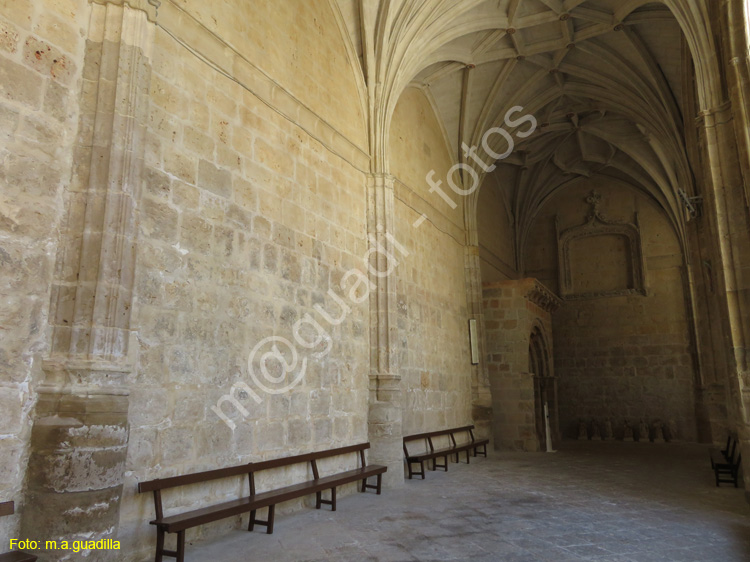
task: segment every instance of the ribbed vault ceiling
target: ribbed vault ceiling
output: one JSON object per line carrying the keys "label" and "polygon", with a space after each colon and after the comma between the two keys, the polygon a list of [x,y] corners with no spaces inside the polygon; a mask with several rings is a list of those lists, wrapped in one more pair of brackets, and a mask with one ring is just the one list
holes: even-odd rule
{"label": "ribbed vault ceiling", "polygon": [[[423,2],[391,2],[379,11],[377,46],[377,81],[382,84],[381,118],[388,120],[402,90],[409,85],[424,90],[443,126],[445,140],[457,162],[468,161],[460,152],[461,143],[479,147],[484,132],[501,124],[508,109],[519,105],[538,119],[538,132],[519,142],[511,156],[501,162],[482,188],[502,189],[521,242],[540,207],[555,192],[579,177],[612,176],[646,192],[665,209],[681,238],[684,232],[684,219],[676,190],[692,191],[692,174],[686,155],[682,112],[684,83],[689,55],[679,23],[664,3],[633,0],[517,0],[459,1],[430,0]],[[494,135],[493,151],[504,153],[507,145],[499,135]]]}

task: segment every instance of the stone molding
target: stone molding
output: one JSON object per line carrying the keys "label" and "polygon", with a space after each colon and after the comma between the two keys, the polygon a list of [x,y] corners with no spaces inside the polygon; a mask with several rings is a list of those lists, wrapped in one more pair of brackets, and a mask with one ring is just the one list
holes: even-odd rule
{"label": "stone molding", "polygon": [[73,358],[47,359],[43,361],[42,368],[45,374],[45,382],[35,389],[38,393],[45,394],[105,395],[122,396],[129,396],[131,390],[126,386],[128,377],[132,374],[133,370],[132,362],[111,362],[95,360],[82,360]]}

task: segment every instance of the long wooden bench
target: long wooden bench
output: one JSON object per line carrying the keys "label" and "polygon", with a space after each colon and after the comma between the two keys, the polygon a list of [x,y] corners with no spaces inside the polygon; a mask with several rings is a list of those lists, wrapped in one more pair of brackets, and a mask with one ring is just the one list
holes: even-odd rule
{"label": "long wooden bench", "polygon": [[[382,475],[388,468],[380,465],[366,465],[365,450],[371,446],[368,442],[356,445],[213,470],[138,483],[138,492],[153,492],[156,518],[149,522],[157,527],[156,562],[161,562],[164,556],[174,557],[180,562],[184,560],[186,530],[197,526],[250,512],[248,531],[252,531],[255,525],[265,526],[268,534],[273,533],[275,506],[280,503],[316,493],[316,509],[325,504],[336,510],[336,487],[361,480],[361,493],[371,488],[381,495]],[[187,512],[165,516],[161,496],[162,490],[183,486],[198,484],[220,479],[246,475],[249,483],[249,495]],[[273,490],[258,492],[255,483],[255,474],[262,471],[294,465],[302,463],[310,463],[313,479]],[[322,459],[357,452],[361,466],[357,468],[336,474],[321,476],[317,461]],[[166,533],[177,533],[177,546],[175,551],[165,549],[164,545]],[[267,520],[259,520],[256,516],[258,509],[268,508]],[[322,493],[330,489],[330,499],[323,499]],[[377,477],[376,484],[368,484],[368,477]]]}
{"label": "long wooden bench", "polygon": [[[21,551],[13,551],[5,554],[0,554],[0,562],[37,562],[37,556]],[[14,501],[8,501],[6,502],[0,502],[0,516],[14,515]]]}
{"label": "long wooden bench", "polygon": [[[488,439],[476,439],[474,435],[474,425],[457,427],[407,436],[403,437],[403,447],[408,469],[409,480],[416,474],[425,479],[425,470],[424,463],[433,460],[431,471],[442,467],[446,472],[448,468],[448,457],[455,455],[455,462],[459,462],[459,453],[466,452],[466,463],[470,462],[470,451],[473,451],[475,457],[479,454],[487,457],[487,449]],[[425,443],[425,450],[418,453],[409,453],[407,443],[421,441]],[[449,439],[448,443],[436,448],[435,440],[440,437]],[[464,434],[468,437],[467,441],[457,441],[456,434]],[[419,464],[420,471],[413,470],[412,464]],[[438,459],[443,459],[443,463],[438,465]]]}

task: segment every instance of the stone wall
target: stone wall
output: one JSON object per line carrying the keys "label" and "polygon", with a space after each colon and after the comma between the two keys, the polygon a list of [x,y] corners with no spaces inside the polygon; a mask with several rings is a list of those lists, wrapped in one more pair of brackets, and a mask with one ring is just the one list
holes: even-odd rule
{"label": "stone wall", "polygon": [[[164,31],[158,29],[155,40],[137,269],[135,322],[138,329],[138,365],[131,393],[131,434],[119,535],[136,561],[152,549],[153,531],[147,524],[152,498],[133,494],[138,480],[367,441],[368,308],[366,302],[352,302],[347,296],[354,281],[344,277],[348,270],[365,268],[365,174],[257,98],[247,87],[212,69]],[[288,393],[266,394],[251,380],[247,360],[256,344],[271,336],[285,338],[297,348],[300,362],[306,359],[306,374]],[[237,493],[238,482],[220,482],[206,490],[189,490],[166,504],[183,508]],[[218,406],[236,427],[232,429],[211,409],[239,381],[251,388],[238,394],[247,416],[228,401]],[[307,343],[322,339],[312,350],[295,343],[295,323],[310,318],[298,332]],[[230,521],[193,532],[194,539],[237,524]],[[274,486],[301,477],[304,469],[274,476]],[[252,367],[260,374],[258,358],[272,348],[270,343],[260,350]],[[272,485],[266,474],[258,489]]]}
{"label": "stone wall", "polygon": [[[694,394],[695,377],[686,297],[683,287],[683,258],[679,241],[667,217],[643,196],[621,184],[586,180],[566,189],[564,196],[554,197],[542,210],[533,228],[526,249],[528,267],[545,283],[557,290],[559,280],[555,217],[560,216],[559,230],[583,224],[591,209],[586,200],[593,188],[602,194],[602,215],[614,221],[632,222],[637,211],[645,266],[646,292],[566,300],[553,319],[555,346],[555,368],[558,379],[561,429],[566,437],[577,437],[577,421],[611,417],[617,429],[625,419],[638,423],[639,418],[677,422],[681,439],[696,439],[696,421]],[[571,271],[580,287],[600,287],[606,293],[623,278],[628,261],[625,255],[615,256],[602,250],[610,240],[601,236],[602,248],[596,245],[598,238],[589,238],[586,253],[571,253]]]}
{"label": "stone wall", "polygon": [[[463,216],[463,199],[450,190],[446,179],[452,160],[433,110],[424,94],[417,89],[409,88],[402,94],[393,116],[390,150],[393,174],[396,178],[395,195],[396,236],[410,254],[396,270],[398,298],[398,365],[403,378],[403,431],[405,435],[471,423],[471,375],[464,271]],[[435,192],[431,193],[425,177],[431,170],[455,203],[455,209]]]}
{"label": "stone wall", "polygon": [[515,244],[516,237],[513,222],[513,212],[502,184],[497,179],[503,175],[500,171],[487,175],[480,190],[477,208],[477,224],[482,281],[488,283],[503,281],[518,278]]}
{"label": "stone wall", "polygon": [[[36,397],[34,384],[41,379],[41,360],[48,350],[46,332],[58,226],[63,215],[62,192],[70,177],[72,160],[71,149],[77,131],[78,113],[77,104],[81,81],[82,64],[89,9],[85,0],[5,0],[0,3],[0,284],[0,330],[2,342],[0,351],[0,499],[16,501],[16,514],[24,512],[22,489],[28,457],[33,405]],[[0,519],[0,537],[17,537],[19,533],[19,515]],[[0,550],[5,551],[6,540]]]}
{"label": "stone wall", "polygon": [[282,87],[361,149],[367,151],[367,136],[365,106],[366,95],[360,62],[345,30],[340,29],[333,3],[325,2],[255,2],[251,4],[236,1],[208,2],[201,0],[179,0],[180,7],[215,34]]}

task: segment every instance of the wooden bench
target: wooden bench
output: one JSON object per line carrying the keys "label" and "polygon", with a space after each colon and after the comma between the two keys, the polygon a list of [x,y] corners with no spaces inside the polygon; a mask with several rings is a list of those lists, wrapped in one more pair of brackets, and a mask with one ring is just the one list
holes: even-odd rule
{"label": "wooden bench", "polygon": [[[163,556],[169,556],[183,562],[185,549],[185,531],[190,528],[250,512],[248,531],[253,531],[255,524],[265,526],[268,534],[273,532],[275,508],[276,504],[316,493],[316,508],[320,509],[322,504],[331,505],[332,510],[336,511],[336,488],[344,484],[361,481],[361,492],[374,488],[377,494],[381,493],[382,475],[388,468],[380,465],[366,465],[365,450],[371,446],[368,442],[357,445],[230,467],[138,483],[138,492],[153,492],[156,518],[149,523],[157,527],[156,562],[161,562]],[[209,482],[217,479],[247,476],[249,484],[249,495],[191,511],[165,516],[162,503],[161,491],[166,489]],[[313,479],[274,490],[256,492],[255,474],[261,471],[294,465],[302,463],[310,463]],[[361,467],[322,477],[316,462],[321,459],[358,452]],[[177,551],[164,549],[166,533],[177,533]],[[263,521],[256,518],[257,510],[268,507],[267,519]],[[323,499],[322,492],[330,490],[330,500]],[[377,476],[376,484],[368,484],[368,477]]]}
{"label": "wooden bench", "polygon": [[[455,454],[456,462],[459,462],[459,453],[466,452],[466,463],[470,462],[469,452],[473,450],[474,456],[481,454],[486,457],[487,453],[486,447],[489,442],[488,439],[476,439],[474,435],[474,425],[460,427],[406,436],[403,439],[403,447],[408,469],[409,479],[412,479],[413,475],[420,475],[424,480],[425,476],[424,462],[433,460],[432,471],[442,467],[446,472],[448,468],[448,458]],[[427,449],[419,453],[410,453],[407,446],[407,442],[424,441]],[[447,436],[450,440],[447,445],[436,448],[433,439]],[[456,434],[466,433],[469,440],[460,442],[456,440]],[[417,463],[421,466],[419,472],[413,470],[412,465]],[[438,459],[443,459],[443,464],[438,464]]]}
{"label": "wooden bench", "polygon": [[711,462],[715,475],[716,486],[719,487],[721,483],[733,483],[736,489],[738,486],[738,475],[741,462],[741,453],[738,449],[738,442],[730,436],[728,439],[726,448],[720,451],[714,451],[711,456]]}
{"label": "wooden bench", "polygon": [[[0,562],[37,562],[37,556],[20,551],[13,551],[5,554],[0,554]],[[7,502],[0,502],[0,516],[14,515],[14,501],[9,501]]]}
{"label": "wooden bench", "polygon": [[731,434],[728,434],[726,444],[724,449],[718,450],[714,448],[710,449],[709,453],[711,462],[712,469],[714,469],[716,463],[724,463],[733,458],[737,445],[736,441]]}

